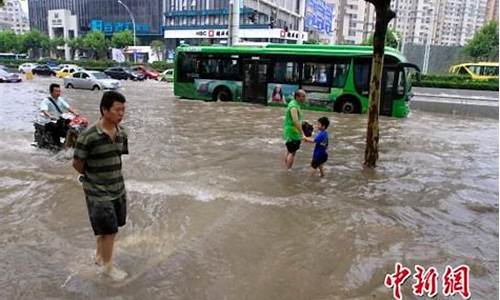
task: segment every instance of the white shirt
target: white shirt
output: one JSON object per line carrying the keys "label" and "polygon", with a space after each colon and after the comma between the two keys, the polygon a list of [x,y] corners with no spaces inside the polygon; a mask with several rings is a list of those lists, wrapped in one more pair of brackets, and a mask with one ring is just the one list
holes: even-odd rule
{"label": "white shirt", "polygon": [[64,113],[69,112],[69,108],[70,108],[69,104],[61,97],[58,97],[57,101],[52,98],[61,111],[62,112],[59,112],[52,102],[48,99],[50,98],[48,97],[41,102],[40,109],[41,111],[45,111],[49,113],[52,116],[59,118],[63,112]]}

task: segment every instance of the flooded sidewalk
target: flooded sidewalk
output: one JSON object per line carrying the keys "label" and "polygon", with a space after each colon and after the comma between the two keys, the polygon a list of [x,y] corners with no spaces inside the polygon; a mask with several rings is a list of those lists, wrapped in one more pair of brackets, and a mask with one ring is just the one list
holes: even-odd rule
{"label": "flooded sidewalk", "polygon": [[[331,119],[329,155],[324,179],[309,177],[313,145],[303,145],[298,153],[293,172],[287,172],[282,163],[284,145],[282,138],[283,109],[238,103],[215,103],[179,99],[173,96],[172,85],[157,81],[125,82],[122,91],[127,98],[127,110],[123,125],[129,129],[129,155],[124,157],[124,174],[129,200],[127,225],[118,234],[116,262],[132,276],[125,283],[113,284],[96,278],[92,258],[95,242],[89,223],[82,190],[70,161],[64,153],[55,154],[32,147],[33,131],[32,121],[51,80],[38,79],[20,84],[0,84],[0,240],[0,299],[305,299],[390,299],[392,291],[384,286],[385,275],[394,272],[395,263],[400,262],[414,271],[412,266],[436,267],[441,277],[446,266],[469,265],[472,299],[498,299],[498,192],[498,120],[463,117],[414,111],[407,119],[380,118],[379,166],[374,170],[363,170],[363,161],[367,116],[305,111],[305,119],[312,123],[324,114]],[[63,89],[63,97],[93,122],[99,118],[100,92]],[[404,299],[419,299],[412,295],[412,281],[408,280],[402,287]]]}

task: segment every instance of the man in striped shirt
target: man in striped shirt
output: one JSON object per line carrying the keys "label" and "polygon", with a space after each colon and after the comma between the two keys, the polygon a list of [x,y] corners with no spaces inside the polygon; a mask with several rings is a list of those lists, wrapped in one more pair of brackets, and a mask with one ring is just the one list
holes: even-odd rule
{"label": "man in striped shirt", "polygon": [[119,227],[125,225],[126,217],[126,194],[123,176],[121,171],[122,167],[121,154],[128,154],[127,134],[119,124],[123,119],[125,111],[125,97],[117,92],[109,91],[104,93],[100,105],[101,119],[79,136],[75,148],[73,166],[81,175],[90,221],[94,232],[97,237],[97,247],[95,261],[99,267],[99,271],[115,280],[123,280],[128,274],[114,266],[112,260],[114,240]]}

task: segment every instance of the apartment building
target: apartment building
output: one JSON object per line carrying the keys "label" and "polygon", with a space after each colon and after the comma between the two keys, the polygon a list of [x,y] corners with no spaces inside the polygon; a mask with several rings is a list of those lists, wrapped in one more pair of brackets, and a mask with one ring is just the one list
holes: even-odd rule
{"label": "apartment building", "polygon": [[2,8],[0,8],[0,28],[7,30],[9,29],[13,31],[17,34],[21,34],[29,31],[29,22],[26,14],[23,10],[19,1],[20,0],[7,0]]}

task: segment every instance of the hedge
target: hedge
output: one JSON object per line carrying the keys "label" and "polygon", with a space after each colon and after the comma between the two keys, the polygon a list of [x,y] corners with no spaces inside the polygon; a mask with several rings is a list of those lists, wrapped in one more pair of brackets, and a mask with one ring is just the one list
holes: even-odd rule
{"label": "hedge", "polygon": [[490,80],[473,80],[468,77],[464,76],[458,76],[454,75],[450,76],[434,75],[422,75],[420,81],[412,80],[412,86],[417,87],[428,87],[439,88],[460,89],[483,90],[499,91],[499,84],[498,80],[494,79]]}

